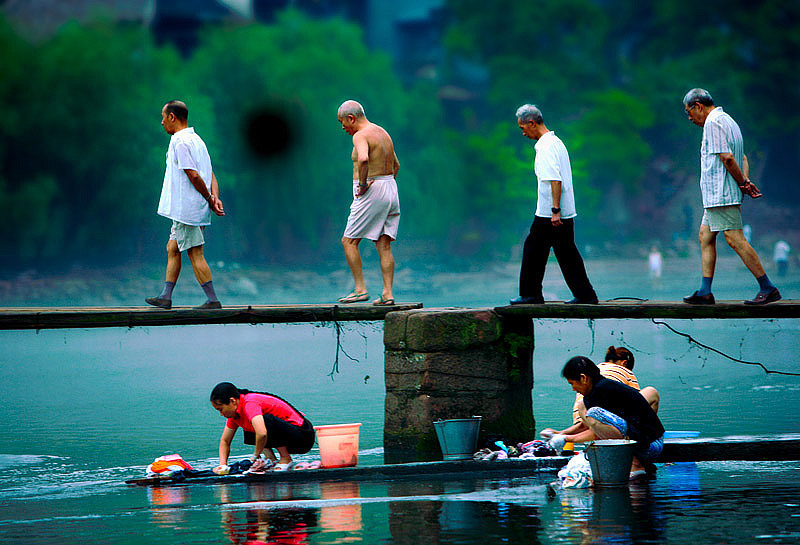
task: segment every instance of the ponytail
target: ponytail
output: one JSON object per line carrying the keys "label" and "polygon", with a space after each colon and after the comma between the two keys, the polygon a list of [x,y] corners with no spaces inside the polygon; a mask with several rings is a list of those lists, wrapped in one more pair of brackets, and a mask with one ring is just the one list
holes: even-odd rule
{"label": "ponytail", "polygon": [[633,371],[635,360],[634,355],[627,348],[619,347],[614,347],[613,345],[608,348],[605,358],[605,361],[612,362],[623,361],[626,368]]}

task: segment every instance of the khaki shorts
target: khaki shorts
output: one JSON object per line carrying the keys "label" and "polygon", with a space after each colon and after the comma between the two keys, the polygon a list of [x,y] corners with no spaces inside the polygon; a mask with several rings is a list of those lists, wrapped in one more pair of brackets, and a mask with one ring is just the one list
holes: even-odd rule
{"label": "khaki shorts", "polygon": [[199,226],[193,226],[181,223],[174,220],[172,226],[169,239],[176,241],[180,252],[182,252],[193,247],[204,245],[203,228]]}
{"label": "khaki shorts", "polygon": [[713,207],[704,209],[704,214],[700,225],[707,225],[712,232],[735,230],[741,230],[743,227],[740,205],[725,206]]}

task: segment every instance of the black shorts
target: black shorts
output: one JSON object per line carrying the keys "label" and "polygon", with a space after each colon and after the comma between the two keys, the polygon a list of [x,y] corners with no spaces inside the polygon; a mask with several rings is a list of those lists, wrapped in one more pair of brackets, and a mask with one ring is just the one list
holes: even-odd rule
{"label": "black shorts", "polygon": [[[264,413],[263,416],[267,431],[267,439],[266,448],[270,448],[287,447],[289,454],[303,454],[309,452],[313,446],[315,441],[315,431],[310,421],[304,417],[303,424],[299,426],[293,424],[285,421],[273,415]],[[244,444],[251,445],[255,445],[256,433],[243,430],[244,436]]]}

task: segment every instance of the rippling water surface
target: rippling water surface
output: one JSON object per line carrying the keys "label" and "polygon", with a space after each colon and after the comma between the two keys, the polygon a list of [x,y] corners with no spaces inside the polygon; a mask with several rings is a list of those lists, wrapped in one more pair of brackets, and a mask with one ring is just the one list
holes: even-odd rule
{"label": "rippling water surface", "polygon": [[[212,385],[227,379],[241,386],[272,391],[290,399],[316,424],[362,422],[360,464],[382,464],[383,378],[382,324],[344,324],[338,373],[330,377],[337,349],[334,328],[312,324],[0,332],[2,372],[0,418],[0,543],[485,543],[511,541],[528,543],[800,543],[800,462],[710,463],[663,465],[654,484],[610,491],[566,491],[549,500],[544,487],[552,474],[523,479],[433,480],[424,482],[198,485],[164,488],[128,487],[122,481],[143,475],[146,465],[159,455],[177,452],[198,468],[213,467],[223,421],[206,401]],[[799,378],[773,375],[701,349],[662,326],[646,320],[536,320],[533,399],[537,428],[567,425],[573,393],[558,374],[565,359],[581,353],[600,361],[608,344],[628,346],[637,356],[635,371],[641,384],[656,385],[662,393],[661,417],[668,430],[696,430],[709,437],[733,434],[800,432],[794,410],[800,387]],[[671,326],[738,359],[761,362],[773,369],[800,372],[796,354],[800,339],[797,320],[667,321]],[[426,306],[491,306],[514,294],[515,270],[435,276],[402,290],[401,300],[422,300]],[[673,274],[657,285],[627,277],[625,266],[598,265],[593,278],[603,299],[617,294],[676,300],[687,289]],[[752,280],[733,267],[714,288],[721,298],[751,296]],[[552,269],[545,287],[554,299],[567,297],[556,269]],[[798,286],[793,276],[780,286],[785,293]],[[250,451],[236,439],[234,454],[244,456]],[[316,300],[314,295],[298,293],[296,301]],[[313,459],[316,450],[300,459]]]}

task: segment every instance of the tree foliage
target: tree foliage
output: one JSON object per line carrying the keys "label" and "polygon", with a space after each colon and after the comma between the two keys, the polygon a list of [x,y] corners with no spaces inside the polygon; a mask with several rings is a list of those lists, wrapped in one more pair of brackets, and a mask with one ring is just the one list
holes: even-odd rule
{"label": "tree foliage", "polygon": [[[454,20],[446,39],[451,51],[485,64],[491,70],[490,119],[508,117],[520,103],[534,102],[542,108],[547,125],[561,135],[571,153],[579,212],[585,219],[581,229],[602,240],[611,226],[625,237],[642,232],[644,220],[668,220],[678,205],[674,194],[696,192],[699,133],[683,116],[681,98],[692,87],[704,87],[738,120],[744,131],[747,152],[764,187],[780,203],[793,193],[795,203],[800,196],[785,180],[789,165],[777,151],[798,146],[800,117],[784,107],[800,99],[800,73],[794,67],[800,51],[800,4],[793,2],[712,2],[700,6],[687,0],[648,2],[629,0],[544,0],[536,3],[505,0],[487,5],[476,0],[449,0]],[[634,220],[623,227],[608,210],[636,210],[643,217],[638,223],[627,213],[617,214],[620,221]],[[670,234],[668,223],[664,235]]]}
{"label": "tree foliage", "polygon": [[[543,0],[538,2],[450,0],[446,48],[448,59],[466,59],[486,68],[490,75],[485,101],[464,109],[463,118],[445,117],[437,94],[440,81],[423,81],[410,88],[401,84],[387,55],[366,48],[360,27],[340,19],[314,20],[288,9],[270,25],[218,26],[202,29],[196,51],[187,59],[168,47],[156,47],[148,29],[107,22],[69,24],[43,43],[29,43],[0,18],[0,203],[8,213],[0,229],[0,255],[6,268],[93,259],[161,262],[168,222],[155,214],[169,138],[159,125],[161,105],[174,98],[188,102],[191,124],[208,144],[228,214],[210,229],[214,259],[233,259],[249,263],[317,263],[327,258],[341,259],[339,243],[351,197],[351,140],[336,120],[337,105],[349,97],[364,103],[369,118],[392,133],[400,162],[401,242],[423,255],[506,256],[525,234],[536,203],[532,145],[515,127],[514,110],[525,101],[541,106],[547,125],[565,141],[572,160],[582,235],[594,240],[651,238],[655,221],[668,237],[696,199],[698,130],[682,114],[681,98],[690,87],[703,86],[741,123],[754,175],[774,207],[800,201],[800,188],[787,177],[800,137],[800,118],[791,107],[800,97],[800,5],[796,2],[711,2],[700,7],[686,0],[640,2],[633,0]],[[254,153],[263,145],[277,147],[274,155]]]}
{"label": "tree foliage", "polygon": [[[205,29],[200,37],[200,45],[189,59],[182,59],[170,48],[156,48],[146,30],[100,23],[86,27],[70,25],[44,44],[33,45],[17,37],[7,25],[0,26],[0,43],[9,61],[0,81],[0,96],[5,114],[0,125],[0,197],[16,214],[2,227],[2,251],[9,264],[44,263],[52,259],[161,259],[169,222],[155,214],[164,171],[164,158],[169,138],[159,125],[161,105],[174,98],[188,102],[191,123],[208,144],[228,215],[216,221],[209,235],[216,238],[214,257],[252,262],[318,262],[321,257],[341,254],[339,242],[352,196],[351,137],[342,131],[335,114],[340,103],[351,97],[364,103],[369,118],[390,130],[403,167],[399,179],[403,209],[402,236],[409,240],[426,240],[448,228],[457,211],[449,202],[435,202],[457,182],[443,157],[440,111],[431,88],[403,89],[386,55],[367,50],[358,27],[340,20],[312,20],[288,10],[274,24]],[[281,138],[276,123],[289,131],[288,146],[269,158],[254,153],[253,140]],[[249,126],[266,112],[268,122]]]}

